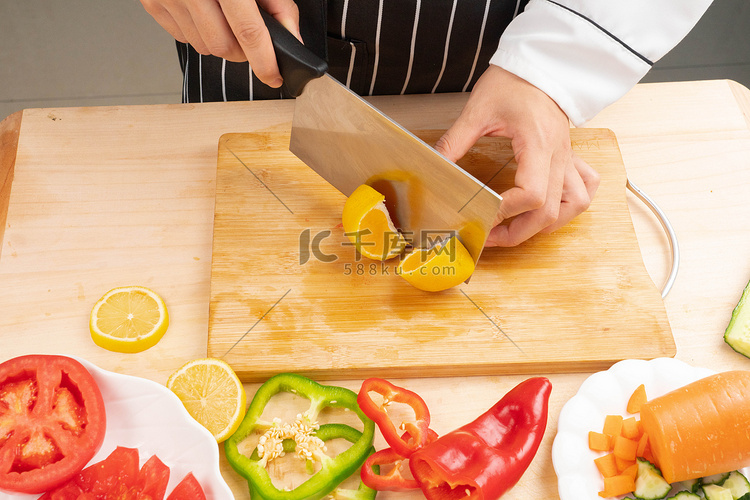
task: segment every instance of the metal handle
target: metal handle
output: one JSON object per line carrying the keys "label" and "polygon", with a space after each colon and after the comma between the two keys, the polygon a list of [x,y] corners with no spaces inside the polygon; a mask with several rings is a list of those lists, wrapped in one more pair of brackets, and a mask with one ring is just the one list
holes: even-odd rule
{"label": "metal handle", "polygon": [[671,269],[668,277],[661,290],[661,297],[665,298],[671,289],[675,281],[679,265],[679,249],[676,235],[673,228],[666,215],[653,200],[627,178],[626,186],[630,191],[646,205],[647,205],[656,216],[667,234],[671,253]]}

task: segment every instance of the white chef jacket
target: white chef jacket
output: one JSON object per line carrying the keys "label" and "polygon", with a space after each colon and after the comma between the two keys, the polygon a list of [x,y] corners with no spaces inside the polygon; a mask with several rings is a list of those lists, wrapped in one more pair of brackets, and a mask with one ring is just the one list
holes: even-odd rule
{"label": "white chef jacket", "polygon": [[565,112],[574,124],[581,125],[629,91],[651,68],[654,64],[684,38],[711,4],[711,0],[531,0],[523,12],[512,21],[501,37],[498,48],[489,62],[505,69],[531,83],[551,97]]}

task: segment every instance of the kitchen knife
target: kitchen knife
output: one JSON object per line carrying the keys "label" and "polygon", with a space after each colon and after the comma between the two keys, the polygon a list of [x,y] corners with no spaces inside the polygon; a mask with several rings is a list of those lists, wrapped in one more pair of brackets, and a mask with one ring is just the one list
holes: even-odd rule
{"label": "kitchen knife", "polygon": [[475,178],[326,73],[327,63],[309,50],[268,13],[262,13],[272,39],[285,91],[296,99],[289,150],[345,195],[349,196],[360,184],[368,184],[386,196],[386,205],[395,224],[413,246],[429,246],[456,234],[477,263],[496,215],[502,198]]}

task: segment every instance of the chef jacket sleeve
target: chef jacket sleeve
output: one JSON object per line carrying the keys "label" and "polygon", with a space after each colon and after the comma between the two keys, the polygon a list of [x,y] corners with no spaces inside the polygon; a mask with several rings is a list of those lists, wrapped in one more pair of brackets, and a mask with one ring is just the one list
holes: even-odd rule
{"label": "chef jacket sleeve", "polygon": [[490,61],[529,82],[549,95],[561,108],[575,125],[580,126],[629,91],[650,69],[652,65],[684,38],[710,5],[711,0],[531,0],[524,11],[513,20],[500,38],[498,49]]}

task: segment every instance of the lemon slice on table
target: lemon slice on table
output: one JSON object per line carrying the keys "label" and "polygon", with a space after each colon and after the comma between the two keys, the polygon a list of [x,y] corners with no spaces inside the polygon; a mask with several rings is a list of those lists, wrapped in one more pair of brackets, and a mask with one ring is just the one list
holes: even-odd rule
{"label": "lemon slice on table", "polygon": [[397,273],[413,286],[421,290],[433,292],[440,291],[453,287],[467,280],[473,274],[475,267],[474,262],[469,252],[455,236],[429,248],[418,248],[407,254],[401,261],[397,269]]}
{"label": "lemon slice on table", "polygon": [[112,351],[126,353],[134,353],[143,351],[153,346],[162,338],[168,327],[169,319],[166,305],[160,296],[151,290],[140,286],[128,286],[113,289],[108,292],[94,305],[90,318],[90,330],[93,341],[99,346]]}
{"label": "lemon slice on table", "polygon": [[386,197],[368,185],[362,184],[347,198],[342,215],[342,224],[347,236],[362,256],[375,260],[383,261],[396,256],[406,247],[406,241],[393,224],[384,202]]}
{"label": "lemon slice on table", "polygon": [[191,360],[169,376],[166,386],[176,394],[192,417],[202,425],[207,428],[219,443],[225,440],[237,430],[245,414],[246,408],[246,395],[243,385],[231,367],[224,361],[213,358]]}

